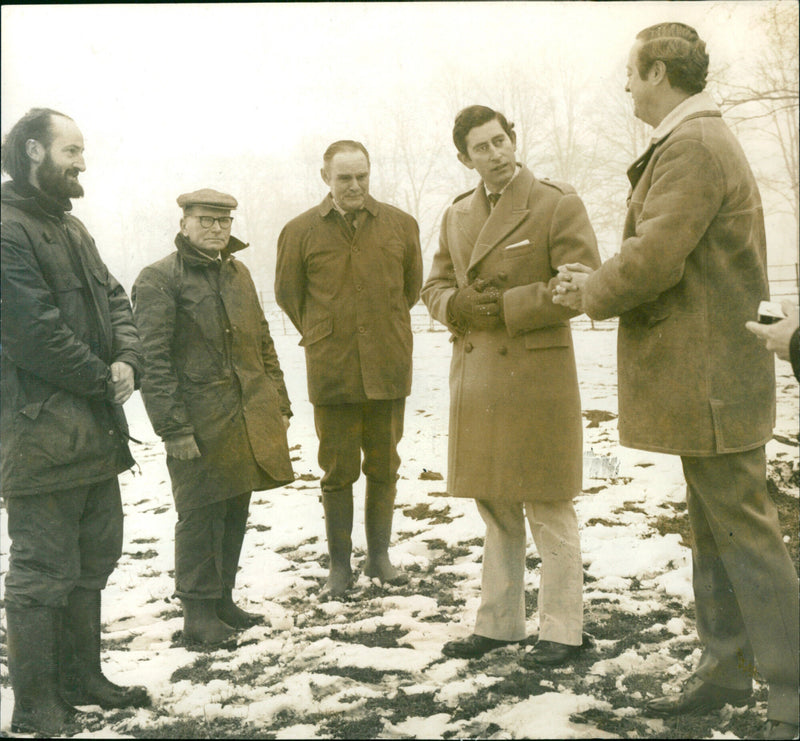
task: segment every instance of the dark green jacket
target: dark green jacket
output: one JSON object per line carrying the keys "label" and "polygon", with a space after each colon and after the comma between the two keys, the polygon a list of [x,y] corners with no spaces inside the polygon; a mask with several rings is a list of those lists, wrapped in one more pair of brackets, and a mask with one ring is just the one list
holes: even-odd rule
{"label": "dark green jacket", "polygon": [[164,439],[193,433],[202,456],[192,460],[167,459],[177,511],[188,510],[250,491],[274,488],[294,480],[282,415],[291,416],[289,400],[273,342],[248,269],[230,254],[247,246],[233,237],[219,262],[200,252],[179,234],[176,238],[177,251],[142,270],[132,289],[135,318],[141,333],[146,365],[141,391],[154,431]]}
{"label": "dark green jacket", "polygon": [[81,221],[67,213],[70,201],[56,202],[30,186],[7,182],[1,187],[2,217],[0,248],[2,259],[2,410],[0,417],[2,489],[3,497],[60,491],[110,478],[134,464],[127,445],[127,427],[122,407],[107,401],[111,362],[123,361],[132,366],[138,378],[141,366],[140,347],[127,295],[100,258],[95,243]]}
{"label": "dark green jacket", "polygon": [[703,456],[755,449],[771,439],[775,407],[774,358],[744,324],[756,317],[759,301],[769,297],[764,220],[758,187],[741,147],[716,110],[690,114],[628,170],[632,185],[621,250],[590,277],[585,287],[585,312],[596,320],[619,315],[618,364],[620,441],[629,447],[690,456]]}
{"label": "dark green jacket", "polygon": [[320,204],[290,221],[279,235],[275,285],[276,300],[302,335],[301,345],[305,347],[310,401],[316,405],[358,403],[371,399],[401,399],[410,393],[412,368],[412,336],[409,311],[418,299],[422,281],[422,266],[418,225],[412,216],[390,205],[367,198],[362,222],[353,236],[348,232],[343,218],[334,208],[329,194]]}

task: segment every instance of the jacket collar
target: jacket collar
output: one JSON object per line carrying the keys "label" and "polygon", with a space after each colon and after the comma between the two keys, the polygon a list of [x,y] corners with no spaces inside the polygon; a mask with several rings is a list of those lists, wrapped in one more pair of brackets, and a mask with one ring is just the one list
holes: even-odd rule
{"label": "jacket collar", "polygon": [[708,117],[721,117],[721,112],[709,94],[703,92],[688,98],[672,110],[653,131],[653,137],[648,148],[627,170],[627,175],[633,189],[637,184],[648,164],[657,146],[663,143],[675,130],[680,128],[686,122],[697,118]]}
{"label": "jacket collar", "polygon": [[12,205],[21,210],[36,216],[47,216],[59,218],[72,208],[71,199],[55,199],[29,183],[24,181],[7,181],[0,186],[0,197],[3,203]]}
{"label": "jacket collar", "polygon": [[518,174],[511,182],[494,208],[490,211],[485,187],[482,182],[471,195],[456,203],[456,223],[463,234],[468,245],[474,245],[469,262],[470,268],[482,259],[503,239],[521,223],[529,215],[528,200],[529,193],[536,181],[535,175],[523,164]]}
{"label": "jacket collar", "polygon": [[[332,210],[336,211],[332,196],[329,192],[319,205],[318,210],[321,218],[326,218]],[[373,216],[377,216],[379,209],[379,203],[368,194],[365,199],[364,208],[366,210]]]}
{"label": "jacket collar", "polygon": [[[189,264],[200,267],[212,265],[216,261],[214,256],[195,247],[180,231],[175,238],[175,244],[181,257]],[[219,252],[223,261],[232,260],[232,254],[249,246],[249,243],[245,243],[232,236],[231,236],[227,246]]]}
{"label": "jacket collar", "polygon": [[695,117],[699,115],[721,115],[718,107],[711,95],[703,91],[687,98],[672,109],[653,130],[651,142],[658,142],[670,134],[678,125],[689,117]]}

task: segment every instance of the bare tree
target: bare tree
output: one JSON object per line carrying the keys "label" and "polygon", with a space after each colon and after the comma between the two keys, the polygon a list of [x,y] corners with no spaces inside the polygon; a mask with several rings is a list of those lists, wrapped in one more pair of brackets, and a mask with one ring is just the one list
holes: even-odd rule
{"label": "bare tree", "polygon": [[756,168],[760,184],[769,189],[784,201],[794,219],[796,238],[800,242],[800,198],[798,178],[798,105],[800,97],[798,82],[798,3],[781,1],[765,4],[761,22],[768,43],[755,68],[750,80],[743,82],[727,79],[727,69],[721,72],[718,84],[722,99],[722,106],[733,126],[771,142],[773,156],[760,158]]}

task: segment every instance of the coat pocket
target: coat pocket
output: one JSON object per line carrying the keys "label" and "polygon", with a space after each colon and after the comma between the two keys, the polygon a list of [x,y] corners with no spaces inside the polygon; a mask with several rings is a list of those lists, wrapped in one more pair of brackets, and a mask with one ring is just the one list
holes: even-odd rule
{"label": "coat pocket", "polygon": [[328,316],[315,324],[303,332],[303,336],[299,344],[301,346],[307,347],[328,336],[333,332],[333,318]]}
{"label": "coat pocket", "polygon": [[526,349],[533,350],[544,349],[554,347],[571,347],[571,336],[569,327],[563,326],[556,326],[535,330],[524,334],[523,337]]}

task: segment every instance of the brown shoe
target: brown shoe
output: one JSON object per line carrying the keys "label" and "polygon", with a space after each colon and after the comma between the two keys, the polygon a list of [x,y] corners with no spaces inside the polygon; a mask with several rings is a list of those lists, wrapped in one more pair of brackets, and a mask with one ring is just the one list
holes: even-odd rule
{"label": "brown shoe", "polygon": [[579,654],[581,650],[591,648],[594,644],[594,639],[589,633],[583,633],[581,645],[574,645],[544,640],[538,640],[533,649],[522,658],[521,663],[522,667],[529,670],[534,670],[546,666],[557,666],[565,663]]}
{"label": "brown shoe", "polygon": [[490,651],[508,645],[519,643],[520,641],[499,640],[486,637],[475,634],[472,634],[465,639],[450,641],[443,646],[442,652],[445,656],[464,659],[478,658]]}
{"label": "brown shoe", "polygon": [[679,694],[675,695],[659,697],[648,702],[645,707],[646,713],[658,717],[667,717],[693,713],[706,713],[721,708],[727,704],[738,706],[746,704],[752,693],[752,689],[736,689],[728,688],[706,682],[695,676],[688,680]]}
{"label": "brown shoe", "polygon": [[792,724],[785,722],[768,720],[764,732],[763,738],[771,740],[792,740],[800,738],[798,724]]}

